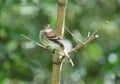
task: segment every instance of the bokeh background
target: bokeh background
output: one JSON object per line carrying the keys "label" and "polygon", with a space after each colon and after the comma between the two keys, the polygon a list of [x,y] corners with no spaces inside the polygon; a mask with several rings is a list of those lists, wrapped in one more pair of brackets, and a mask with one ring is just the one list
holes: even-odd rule
{"label": "bokeh background", "polygon": [[[57,0],[0,0],[0,84],[51,84],[52,58],[52,53],[36,45],[30,41],[21,36],[20,34],[24,34],[35,41],[39,42],[39,32],[43,24],[50,23],[54,29],[56,24],[57,10]],[[66,13],[66,21],[65,25],[75,36],[83,41],[86,39],[88,32],[94,32],[97,28],[102,27],[98,34],[99,38],[93,41],[87,45],[78,52],[72,55],[71,57],[75,63],[75,67],[71,67],[67,60],[64,61],[62,71],[61,80],[61,84],[120,84],[120,0],[68,0],[67,8]],[[65,32],[65,38],[69,49],[76,46],[79,42],[66,31]],[[105,24],[107,20],[108,24]]]}

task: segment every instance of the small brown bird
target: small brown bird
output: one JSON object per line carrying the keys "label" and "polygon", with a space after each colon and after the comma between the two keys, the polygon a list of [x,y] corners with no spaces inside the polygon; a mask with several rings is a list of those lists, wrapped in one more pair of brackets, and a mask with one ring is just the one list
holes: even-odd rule
{"label": "small brown bird", "polygon": [[55,31],[50,27],[50,24],[45,24],[47,25],[44,25],[42,30],[40,32],[39,36],[42,44],[46,47],[48,47],[53,50],[61,50],[59,51],[65,54],[65,55],[68,59],[72,65],[73,67],[74,65],[74,63],[73,62],[66,51],[64,42],[61,36]]}

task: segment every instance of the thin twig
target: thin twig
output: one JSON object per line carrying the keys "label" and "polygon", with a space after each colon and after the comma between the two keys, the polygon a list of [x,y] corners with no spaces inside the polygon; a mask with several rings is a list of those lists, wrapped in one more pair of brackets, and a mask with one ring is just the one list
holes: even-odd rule
{"label": "thin twig", "polygon": [[97,38],[96,35],[96,33],[103,27],[101,27],[99,28],[92,33],[89,37],[89,38],[86,39],[83,43],[84,44],[79,44],[75,47],[69,52],[69,55],[73,54],[79,50],[90,42],[96,38]]}
{"label": "thin twig", "polygon": [[69,29],[65,27],[65,28],[67,31],[68,32],[72,35],[70,36],[72,36],[76,39],[82,44],[83,44],[83,42],[73,34],[68,30]]}
{"label": "thin twig", "polygon": [[[79,51],[77,50],[79,50],[90,42],[94,40],[95,38],[98,38],[98,36],[96,37],[96,33],[103,27],[101,27],[96,30],[90,35],[89,36],[85,41],[84,40],[82,45],[81,43],[79,44],[75,47],[69,52],[68,51],[69,56],[70,56],[75,53]],[[61,60],[62,62],[65,58],[65,56],[62,56]]]}
{"label": "thin twig", "polygon": [[37,42],[29,38],[23,34],[20,35],[27,39],[31,41],[37,45],[45,49],[47,48],[41,44],[40,44]]}

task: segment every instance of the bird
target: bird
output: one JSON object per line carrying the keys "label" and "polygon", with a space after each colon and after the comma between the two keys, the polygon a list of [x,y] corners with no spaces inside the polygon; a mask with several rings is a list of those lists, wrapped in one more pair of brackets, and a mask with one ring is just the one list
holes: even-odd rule
{"label": "bird", "polygon": [[43,25],[42,29],[40,31],[39,35],[40,41],[44,46],[49,48],[51,50],[58,50],[62,53],[64,53],[64,54],[68,59],[73,67],[74,65],[74,64],[67,51],[66,52],[66,48],[65,45],[64,40],[56,31],[51,28],[50,24],[47,24]]}

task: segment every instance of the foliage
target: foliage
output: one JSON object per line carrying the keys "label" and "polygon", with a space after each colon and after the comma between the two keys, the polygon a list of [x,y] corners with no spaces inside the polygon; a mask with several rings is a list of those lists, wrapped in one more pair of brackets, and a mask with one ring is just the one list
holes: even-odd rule
{"label": "foliage", "polygon": [[[12,83],[15,84],[50,84],[51,79],[52,59],[52,53],[47,51],[41,47],[37,46],[31,42],[20,36],[22,33],[33,39],[39,43],[39,32],[41,28],[45,23],[50,23],[54,29],[56,24],[57,6],[57,0],[1,0],[0,3],[0,84],[8,84]],[[66,27],[77,37],[83,40],[87,37],[88,32],[93,32],[96,28],[102,27],[102,29],[99,33],[99,38],[90,43],[77,53],[71,56],[75,64],[75,67],[71,67],[71,66],[66,59],[63,65],[61,84],[116,84],[120,84],[120,64],[119,66],[120,58],[120,27],[120,0],[110,0],[112,1],[106,0],[68,0],[66,16]],[[65,32],[65,38],[68,41],[69,47],[73,47],[78,44],[78,41],[67,32]],[[109,21],[109,24],[105,24],[106,21]]]}

